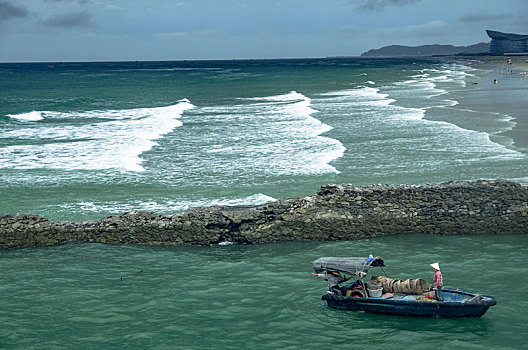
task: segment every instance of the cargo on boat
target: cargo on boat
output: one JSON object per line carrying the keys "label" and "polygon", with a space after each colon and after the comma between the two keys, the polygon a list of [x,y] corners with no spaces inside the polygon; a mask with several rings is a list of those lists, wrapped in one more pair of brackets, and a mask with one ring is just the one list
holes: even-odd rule
{"label": "cargo on boat", "polygon": [[[404,281],[374,274],[369,282],[363,282],[371,267],[379,267],[383,272],[384,262],[382,258],[370,256],[371,257],[322,257],[313,262],[314,271],[329,282],[329,291],[321,298],[327,302],[328,306],[335,309],[363,311],[373,313],[388,314],[421,317],[480,317],[492,306],[496,304],[496,300],[492,297],[460,290],[446,288],[441,290],[439,300],[437,300],[428,282],[423,279],[408,279]],[[339,285],[350,279],[354,281]]]}

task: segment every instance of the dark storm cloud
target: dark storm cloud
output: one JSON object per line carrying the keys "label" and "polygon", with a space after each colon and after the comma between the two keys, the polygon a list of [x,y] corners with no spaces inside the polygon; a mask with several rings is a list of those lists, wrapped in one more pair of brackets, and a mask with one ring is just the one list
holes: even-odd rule
{"label": "dark storm cloud", "polygon": [[409,4],[420,2],[422,0],[349,0],[349,3],[355,5],[356,9],[363,11],[380,11],[384,9],[389,6],[403,6]]}
{"label": "dark storm cloud", "polygon": [[88,27],[92,26],[92,16],[88,12],[84,11],[83,12],[73,13],[68,13],[60,15],[56,15],[49,18],[43,21],[45,25],[53,27],[63,27],[67,28],[76,27]]}
{"label": "dark storm cloud", "polygon": [[493,14],[489,13],[469,13],[458,18],[462,22],[477,22],[493,20],[508,19],[513,17],[513,15],[512,14],[502,13],[497,13]]}
{"label": "dark storm cloud", "polygon": [[13,5],[6,1],[0,1],[0,21],[5,20],[7,20],[13,18],[22,18],[28,16],[29,12],[28,10],[21,6]]}

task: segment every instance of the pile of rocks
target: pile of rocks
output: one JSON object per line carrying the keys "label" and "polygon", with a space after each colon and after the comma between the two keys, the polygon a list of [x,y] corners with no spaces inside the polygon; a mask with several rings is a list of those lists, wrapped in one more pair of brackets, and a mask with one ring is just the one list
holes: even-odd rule
{"label": "pile of rocks", "polygon": [[528,187],[510,181],[478,181],[474,182],[455,182],[423,186],[356,186],[348,184],[332,184],[323,186],[315,195],[302,198],[291,198],[257,206],[247,206],[196,208],[174,215],[162,215],[151,212],[135,211],[107,217],[99,221],[83,222],[52,222],[45,218],[33,215],[0,215],[0,248],[5,249],[58,244],[74,241],[81,241],[120,244],[178,245],[245,244],[308,240],[349,240],[381,235],[412,233],[455,234],[471,234],[494,233],[501,234],[528,233]]}

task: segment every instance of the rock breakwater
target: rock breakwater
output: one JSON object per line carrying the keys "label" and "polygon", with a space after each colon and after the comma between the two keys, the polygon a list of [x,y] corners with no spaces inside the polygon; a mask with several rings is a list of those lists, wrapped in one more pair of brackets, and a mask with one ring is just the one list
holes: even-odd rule
{"label": "rock breakwater", "polygon": [[528,187],[517,183],[498,180],[494,181],[454,182],[422,186],[356,186],[348,184],[331,184],[322,186],[315,195],[301,198],[291,198],[256,206],[219,206],[191,209],[182,213],[164,215],[143,211],[134,211],[107,217],[97,221],[53,222],[41,216],[16,214],[0,215],[0,249],[5,249],[52,245],[78,241],[118,244],[182,245],[246,244],[309,240],[331,241],[338,240],[350,240],[382,235],[413,233],[448,234],[470,234],[493,233],[497,234],[528,233]]}

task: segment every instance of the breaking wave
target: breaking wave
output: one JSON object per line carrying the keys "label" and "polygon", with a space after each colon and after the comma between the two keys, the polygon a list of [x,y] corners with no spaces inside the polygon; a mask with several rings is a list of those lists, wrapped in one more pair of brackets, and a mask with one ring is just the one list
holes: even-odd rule
{"label": "breaking wave", "polygon": [[14,168],[21,169],[44,168],[73,170],[116,169],[127,171],[144,171],[140,155],[157,145],[156,141],[183,124],[179,119],[183,112],[194,107],[188,100],[184,99],[173,105],[163,107],[77,112],[36,111],[15,116],[15,118],[27,120],[36,120],[37,114],[42,119],[54,118],[64,120],[60,125],[50,126],[41,123],[36,127],[17,129],[3,132],[2,136],[24,140],[26,144],[9,146],[0,149],[1,168]]}
{"label": "breaking wave", "polygon": [[167,213],[184,211],[190,208],[200,207],[219,206],[259,205],[274,201],[277,199],[260,193],[250,196],[238,198],[209,198],[191,200],[191,199],[172,200],[168,199],[163,200],[162,198],[150,201],[118,201],[94,202],[90,201],[71,204],[65,204],[61,205],[59,210],[67,210],[84,211],[94,213],[107,213],[105,214],[117,213],[135,210],[143,210]]}
{"label": "breaking wave", "polygon": [[11,114],[7,115],[8,117],[19,120],[24,121],[38,121],[44,119],[41,114],[42,113],[37,111],[33,111],[28,113],[15,114]]}
{"label": "breaking wave", "polygon": [[311,99],[295,90],[286,94],[238,99],[242,103],[233,105],[208,107],[196,111],[203,114],[199,117],[209,125],[222,125],[226,127],[216,129],[209,138],[219,141],[209,146],[208,152],[217,168],[227,175],[234,169],[240,174],[257,172],[262,174],[287,175],[297,175],[335,173],[340,173],[330,162],[343,156],[345,148],[340,141],[321,135],[333,128],[312,116],[319,111],[312,108]]}

